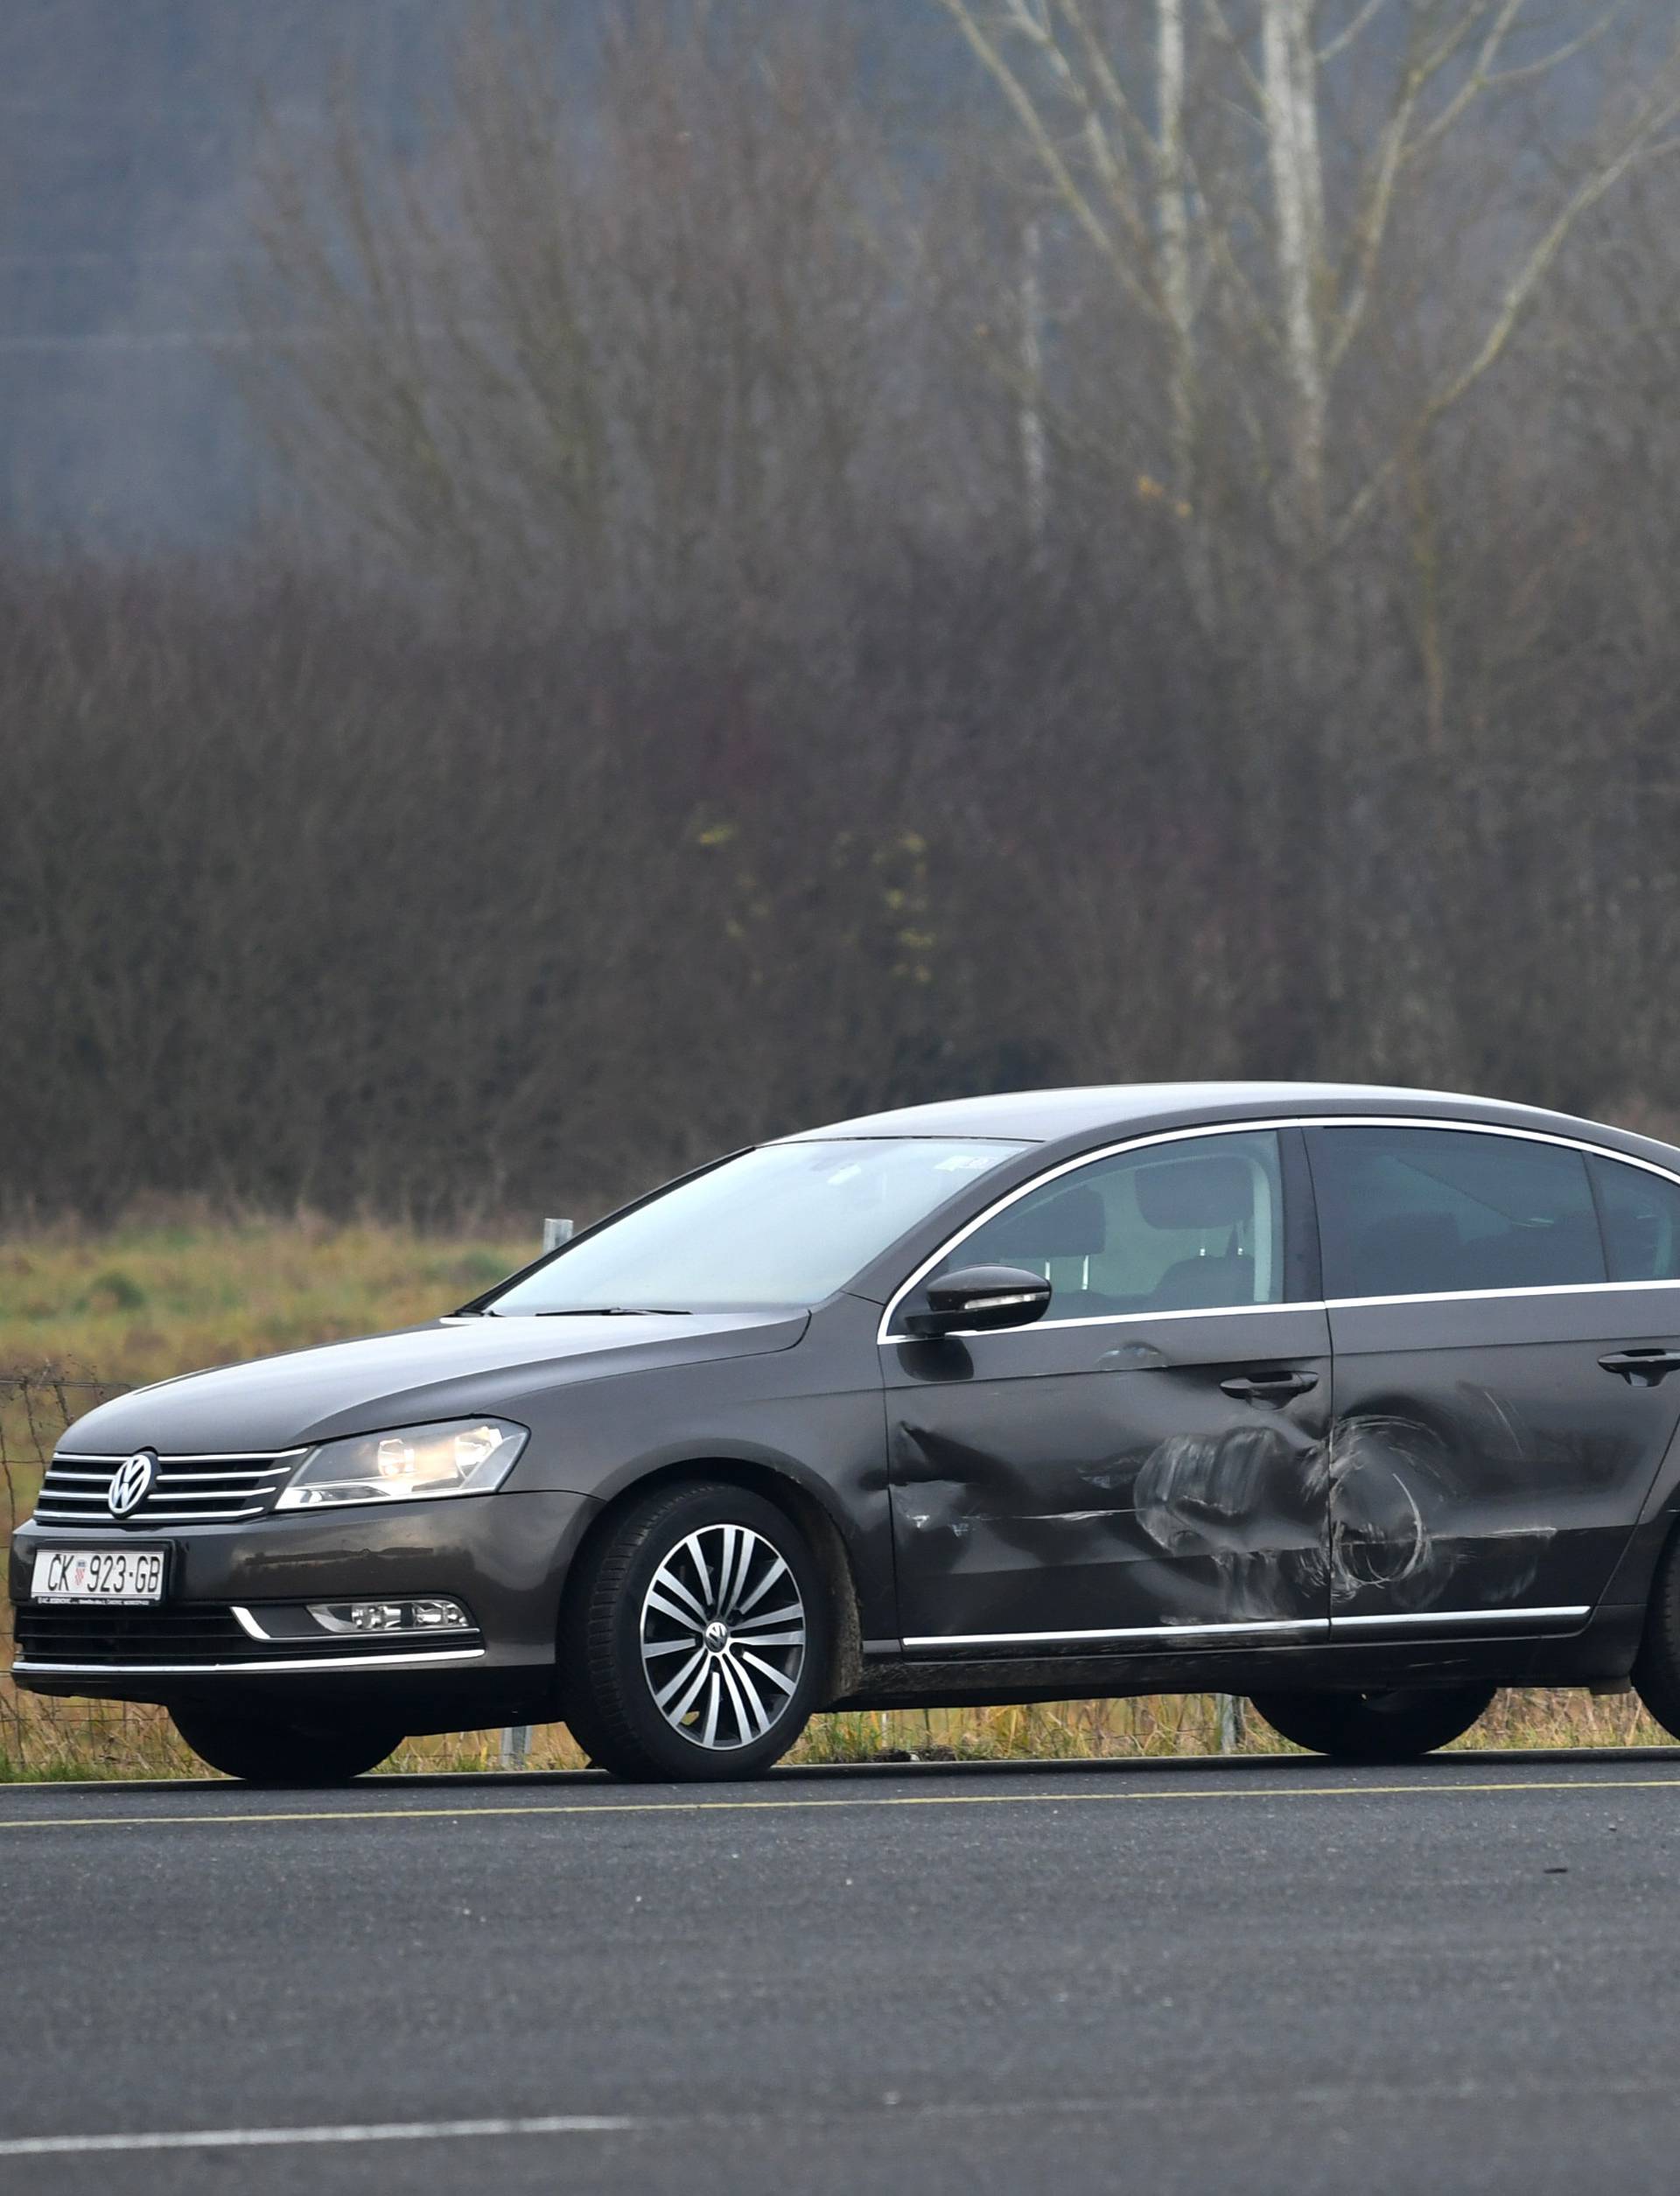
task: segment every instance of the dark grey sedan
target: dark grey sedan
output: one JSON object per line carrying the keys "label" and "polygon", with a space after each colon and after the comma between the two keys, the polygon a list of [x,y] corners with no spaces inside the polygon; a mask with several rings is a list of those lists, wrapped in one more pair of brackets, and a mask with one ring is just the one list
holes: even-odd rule
{"label": "dark grey sedan", "polygon": [[1212,1689],[1245,1695],[1286,1738],[1345,1758],[1414,1756],[1460,1735],[1502,1685],[1633,1686],[1680,1735],[1680,1149],[1572,1118],[1465,1097],[1334,1086],[1186,1084],[992,1096],[872,1115],[736,1153],[626,1208],[462,1310],[424,1327],[169,1381],[101,1406],[69,1430],[10,1559],[20,1686],[162,1703],[206,1762],[264,1781],[327,1781],[371,1768],[406,1734],[563,1718],[596,1762],[626,1778],[739,1778],[766,1767],[822,1708],[1004,1703]]}

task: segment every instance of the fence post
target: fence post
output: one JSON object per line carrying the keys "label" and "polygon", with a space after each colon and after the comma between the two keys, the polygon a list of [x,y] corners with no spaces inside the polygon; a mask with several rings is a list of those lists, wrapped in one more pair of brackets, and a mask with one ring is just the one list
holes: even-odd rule
{"label": "fence post", "polygon": [[1219,1752],[1230,1755],[1240,1751],[1243,1733],[1244,1703],[1241,1696],[1222,1693],[1215,1696]]}
{"label": "fence post", "polygon": [[570,1239],[574,1232],[574,1220],[569,1217],[560,1218],[544,1218],[542,1233],[542,1249],[545,1254],[555,1250]]}

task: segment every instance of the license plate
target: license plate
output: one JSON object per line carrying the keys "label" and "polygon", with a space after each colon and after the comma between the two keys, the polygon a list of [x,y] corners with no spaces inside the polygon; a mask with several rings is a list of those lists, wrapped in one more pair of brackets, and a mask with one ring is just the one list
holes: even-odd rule
{"label": "license plate", "polygon": [[164,1595],[164,1556],[163,1550],[124,1549],[110,1550],[40,1550],[35,1556],[31,1592],[34,1601],[50,1603],[148,1604],[161,1601]]}

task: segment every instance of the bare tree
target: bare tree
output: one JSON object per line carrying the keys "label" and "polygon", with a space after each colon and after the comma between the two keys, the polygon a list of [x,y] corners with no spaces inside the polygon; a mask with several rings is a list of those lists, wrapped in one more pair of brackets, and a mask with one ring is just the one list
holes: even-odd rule
{"label": "bare tree", "polygon": [[[1652,52],[1648,10],[1642,27],[1618,3],[1588,15],[1530,0],[936,0],[1002,94],[1041,189],[1158,359],[1165,464],[1194,592],[1207,612],[1222,463],[1263,493],[1285,542],[1311,559],[1347,541],[1432,433],[1497,366],[1585,216],[1632,173],[1680,143],[1680,38]],[[1404,241],[1418,269],[1419,232],[1472,218],[1459,193],[1473,180],[1499,200],[1483,208],[1477,294],[1424,288],[1405,302],[1450,330],[1395,402],[1391,377],[1354,373],[1393,328],[1405,285],[1383,282]],[[1536,100],[1568,65],[1588,61],[1626,24],[1621,67],[1602,83],[1597,122],[1552,132],[1544,189],[1536,179]],[[1485,156],[1520,111],[1528,157],[1498,178]],[[1389,409],[1377,423],[1353,381],[1382,388]]]}
{"label": "bare tree", "polygon": [[732,1141],[942,1091],[1138,1076],[1320,1072],[1495,1088],[1657,1122],[1680,1059],[1661,1000],[1680,945],[1676,570],[1680,169],[1662,157],[1666,38],[1596,23],[1463,1],[962,0],[984,56],[892,139],[889,73],[847,71],[815,2],[622,0],[581,92],[542,32],[575,10],[508,4],[466,16],[451,94],[411,157],[392,157],[347,91],[329,131],[272,159],[260,215],[297,342],[249,391],[304,487],[327,500],[318,573],[0,570],[1,1206],[102,1209],[149,1189],[419,1213],[588,1208]]}
{"label": "bare tree", "polygon": [[892,269],[869,237],[858,195],[884,165],[864,100],[844,96],[854,61],[833,26],[762,4],[684,13],[648,0],[620,0],[581,64],[543,17],[480,5],[464,16],[447,101],[411,160],[392,163],[370,142],[354,85],[346,85],[321,147],[277,143],[265,167],[257,219],[268,263],[249,311],[301,328],[297,342],[254,354],[253,412],[291,468],[407,570],[471,577],[495,593],[610,596],[648,611],[704,581],[718,597],[759,594],[848,531],[863,479],[892,463],[883,440],[892,378],[882,347],[896,328]]}

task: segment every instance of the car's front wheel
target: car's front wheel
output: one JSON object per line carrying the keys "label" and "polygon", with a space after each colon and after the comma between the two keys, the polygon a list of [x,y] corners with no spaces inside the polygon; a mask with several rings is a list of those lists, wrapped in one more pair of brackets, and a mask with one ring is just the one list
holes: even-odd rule
{"label": "car's front wheel", "polygon": [[1337,1759],[1368,1762],[1409,1761],[1449,1744],[1472,1728],[1493,1700],[1496,1689],[1488,1685],[1435,1689],[1411,1688],[1367,1691],[1265,1692],[1250,1697],[1259,1715],[1282,1737],[1304,1748]]}
{"label": "car's front wheel", "polygon": [[619,1517],[585,1556],[566,1600],[560,1645],[565,1720],[594,1763],[632,1780],[738,1779],[757,1775],[792,1747],[820,1700],[828,1666],[830,1619],[825,1583],[805,1535],[780,1507],[752,1491],[714,1481],[656,1488]]}
{"label": "car's front wheel", "polygon": [[182,1705],[170,1710],[176,1729],[187,1745],[210,1767],[253,1784],[276,1787],[321,1787],[344,1783],[377,1766],[395,1751],[405,1734],[400,1730],[362,1724],[309,1725],[228,1710]]}

